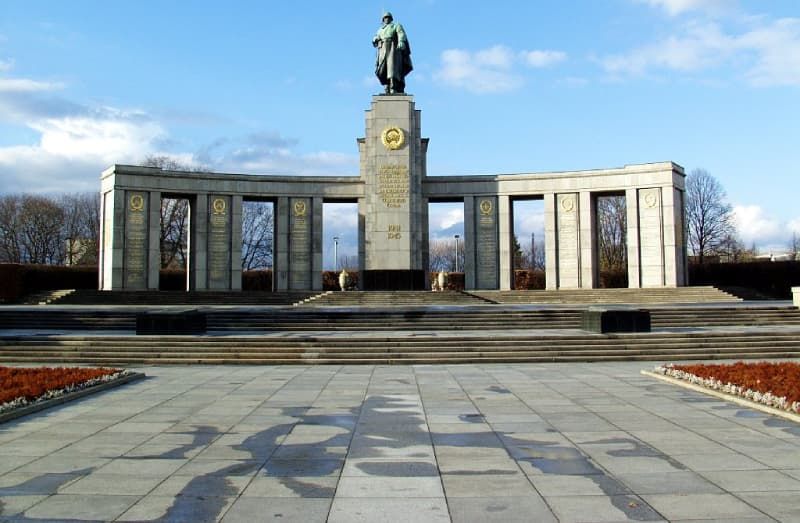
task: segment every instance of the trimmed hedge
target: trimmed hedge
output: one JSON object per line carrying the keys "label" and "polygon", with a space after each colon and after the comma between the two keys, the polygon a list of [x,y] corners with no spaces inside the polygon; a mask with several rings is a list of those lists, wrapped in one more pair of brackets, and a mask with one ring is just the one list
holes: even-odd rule
{"label": "trimmed hedge", "polygon": [[689,264],[689,281],[691,285],[711,285],[722,288],[729,288],[736,287],[752,289],[768,297],[775,299],[791,299],[791,286],[800,286],[800,261],[753,261],[755,262],[700,264]]}
{"label": "trimmed hedge", "polygon": [[50,290],[67,289],[96,289],[98,285],[98,275],[96,266],[73,266],[14,264],[0,264],[0,301],[14,301],[25,295],[35,292]]}
{"label": "trimmed hedge", "polygon": [[246,291],[272,292],[273,288],[273,270],[249,270],[242,272],[242,289]]}
{"label": "trimmed hedge", "polygon": [[546,283],[545,276],[545,272],[541,270],[519,269],[514,271],[514,289],[519,290],[532,290],[545,289]]}

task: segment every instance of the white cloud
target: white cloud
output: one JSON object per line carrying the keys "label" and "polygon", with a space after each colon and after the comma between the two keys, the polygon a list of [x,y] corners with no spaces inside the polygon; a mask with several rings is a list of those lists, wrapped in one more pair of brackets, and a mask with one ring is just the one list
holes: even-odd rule
{"label": "white cloud", "polygon": [[14,60],[13,59],[9,59],[7,60],[0,60],[0,72],[5,72],[9,71],[13,68],[14,64]]}
{"label": "white cloud", "polygon": [[443,214],[436,217],[436,224],[438,229],[448,229],[456,224],[463,223],[464,219],[463,207],[448,210]]}
{"label": "white cloud", "polygon": [[544,50],[535,50],[531,51],[523,51],[521,55],[524,61],[528,66],[538,68],[545,67],[564,61],[567,57],[566,53],[560,51]]}
{"label": "white cloud", "polygon": [[638,48],[625,54],[607,56],[600,61],[606,71],[613,74],[642,74],[649,69],[660,68],[684,71],[692,71],[718,64],[734,50],[734,41],[722,32],[716,24],[697,25],[692,23],[682,36],[672,36],[659,42]]}
{"label": "white cloud", "polygon": [[626,53],[606,56],[600,62],[606,72],[616,75],[639,75],[654,70],[669,70],[683,72],[691,72],[726,66],[730,66],[736,75],[745,78],[754,86],[784,85],[800,86],[800,18],[787,18],[771,21],[758,17],[751,17],[751,23],[758,24],[745,31],[737,33],[727,31],[718,23],[701,23],[691,21],[677,31],[677,35],[634,49]]}
{"label": "white cloud", "polygon": [[464,88],[469,91],[480,94],[512,91],[520,87],[523,83],[521,78],[510,71],[510,63],[504,55],[512,53],[508,49],[498,46],[474,53],[458,49],[445,50],[441,56],[442,66],[440,70],[435,76],[437,80],[455,87]]}
{"label": "white cloud", "polygon": [[786,228],[782,226],[779,220],[767,214],[764,209],[757,205],[736,205],[733,209],[734,221],[738,233],[745,245],[749,245],[753,243],[757,245],[762,245],[785,241]]}
{"label": "white cloud", "polygon": [[24,93],[50,91],[61,89],[65,86],[61,83],[51,82],[45,82],[22,78],[0,78],[0,93]]}
{"label": "white cloud", "polygon": [[520,63],[532,67],[542,68],[566,60],[566,54],[559,51],[543,50],[523,51],[517,52],[505,46],[496,45],[491,47],[473,52],[461,49],[449,49],[442,52],[440,70],[433,75],[436,80],[444,84],[464,89],[479,94],[508,92],[520,88],[524,83],[524,78],[513,70]]}
{"label": "white cloud", "polygon": [[794,233],[800,235],[800,217],[798,217],[788,222],[788,226],[790,233]]}
{"label": "white cloud", "polygon": [[637,0],[641,3],[644,3],[654,7],[662,9],[672,16],[676,16],[685,12],[701,10],[713,10],[733,3],[729,0]]}
{"label": "white cloud", "polygon": [[109,163],[141,158],[153,150],[154,142],[165,135],[164,129],[158,124],[148,119],[141,121],[137,118],[141,113],[128,114],[120,112],[117,116],[96,118],[84,117],[70,117],[58,119],[50,119],[30,124],[30,127],[41,133],[40,148],[44,153],[69,158],[99,158]]}
{"label": "white cloud", "polygon": [[755,62],[746,74],[752,83],[759,86],[778,85],[791,85],[800,86],[800,18],[788,18],[778,20],[768,26],[758,28],[742,35],[737,41],[742,49],[751,49],[756,55]]}

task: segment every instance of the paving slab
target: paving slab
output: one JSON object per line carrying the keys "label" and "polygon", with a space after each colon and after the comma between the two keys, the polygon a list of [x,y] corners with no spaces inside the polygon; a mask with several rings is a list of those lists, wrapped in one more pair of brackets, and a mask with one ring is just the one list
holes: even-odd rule
{"label": "paving slab", "polygon": [[159,521],[505,521],[793,521],[800,512],[800,430],[793,424],[639,376],[651,364],[617,363],[372,366],[151,366],[144,369],[149,379],[0,425],[0,519]]}

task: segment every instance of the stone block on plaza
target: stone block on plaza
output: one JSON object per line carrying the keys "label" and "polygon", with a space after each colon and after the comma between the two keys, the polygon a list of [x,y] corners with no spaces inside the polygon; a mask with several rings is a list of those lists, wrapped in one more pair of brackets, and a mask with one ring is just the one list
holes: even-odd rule
{"label": "stone block on plaza", "polygon": [[591,307],[582,312],[582,329],[590,332],[601,333],[640,332],[651,332],[651,327],[650,310],[622,307]]}
{"label": "stone block on plaza", "polygon": [[191,310],[161,311],[147,311],[136,313],[136,335],[170,335],[193,334],[205,334],[207,326],[206,318],[206,314],[195,309]]}

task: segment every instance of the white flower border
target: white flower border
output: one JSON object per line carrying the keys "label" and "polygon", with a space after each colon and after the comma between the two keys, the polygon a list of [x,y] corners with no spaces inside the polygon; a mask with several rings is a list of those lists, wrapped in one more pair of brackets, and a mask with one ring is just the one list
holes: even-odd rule
{"label": "white flower border", "polygon": [[32,400],[28,400],[24,397],[19,397],[11,401],[0,404],[0,415],[13,410],[57,398],[67,394],[82,390],[104,383],[111,382],[134,373],[129,370],[121,370],[113,374],[105,375],[58,389],[49,390],[42,395]]}
{"label": "white flower border", "polygon": [[768,392],[764,393],[750,389],[731,383],[725,383],[712,377],[710,378],[703,378],[688,372],[682,371],[674,368],[672,364],[656,366],[653,372],[709,389],[736,396],[777,409],[783,410],[791,413],[800,414],[800,402],[789,402],[785,396],[779,397]]}

